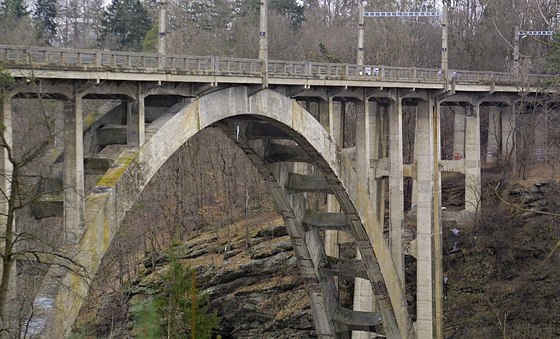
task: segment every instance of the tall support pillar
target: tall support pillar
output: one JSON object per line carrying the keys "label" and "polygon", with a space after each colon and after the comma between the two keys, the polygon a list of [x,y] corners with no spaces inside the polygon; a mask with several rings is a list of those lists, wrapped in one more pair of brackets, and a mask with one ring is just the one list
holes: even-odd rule
{"label": "tall support pillar", "polygon": [[[384,158],[387,144],[388,125],[387,120],[388,113],[387,106],[381,105],[377,105],[375,111],[371,113],[370,126],[371,132],[370,136],[371,146],[371,156],[373,160],[380,160]],[[377,168],[373,168],[373,172],[370,176],[370,194],[371,200],[380,224],[384,226],[385,200],[385,185],[384,178],[377,172]]]}
{"label": "tall support pillar", "polygon": [[127,146],[140,147],[144,144],[145,140],[145,112],[144,95],[138,93],[136,101],[129,102],[127,106]]}
{"label": "tall support pillar", "polygon": [[[369,110],[370,106],[367,97],[364,97],[362,105],[357,109],[356,140],[356,145],[357,177],[359,181],[357,184],[363,186],[367,190],[369,178],[370,166],[370,114]],[[354,290],[353,309],[356,311],[370,312],[374,311],[375,304],[375,300],[370,280],[355,278]],[[371,333],[359,331],[353,331],[352,336],[353,339],[369,339]],[[361,255],[358,249],[357,258],[361,260]]]}
{"label": "tall support pillar", "polygon": [[[13,147],[12,138],[13,129],[12,128],[12,100],[11,95],[0,93],[0,107],[1,121],[3,125],[3,141],[0,147],[0,226],[1,224],[0,235],[1,239],[0,244],[0,253],[4,255],[7,246],[13,246],[15,227],[15,213],[8,211],[14,206],[10,206],[10,200],[12,192],[13,165],[9,158],[9,153],[8,149]],[[2,260],[0,267],[0,277],[8,282],[7,293],[7,301],[16,297],[16,265],[14,261],[9,268],[6,262]],[[4,322],[3,326],[5,329],[8,324]],[[5,269],[10,273],[5,275]],[[1,320],[6,320],[3,314]],[[10,311],[5,308],[4,311]]]}
{"label": "tall support pillar", "polygon": [[440,339],[444,339],[443,332],[443,233],[441,212],[442,208],[441,195],[441,175],[440,171],[441,151],[441,102],[437,101],[433,110],[432,127],[434,135],[432,143],[433,153],[433,166],[434,170],[433,175],[433,225],[432,230],[434,237],[434,281],[435,315],[434,328],[435,338]]}
{"label": "tall support pillar", "polygon": [[500,107],[494,106],[490,106],[489,109],[488,131],[487,140],[486,164],[496,164],[498,159],[498,146],[501,134],[500,127]]}
{"label": "tall support pillar", "polygon": [[404,199],[403,152],[402,125],[402,102],[397,92],[389,107],[389,159],[390,163],[389,186],[389,224],[390,232],[389,243],[392,257],[394,262],[401,282],[404,288],[405,279],[404,272],[404,254],[402,244],[402,233],[403,235],[402,225],[404,217]]}
{"label": "tall support pillar", "polygon": [[[344,104],[339,102],[335,102],[331,96],[328,97],[329,115],[329,131],[336,144],[342,149],[343,143],[343,124]],[[339,236],[338,231],[325,231],[325,251],[328,256],[339,257],[339,248],[338,243]],[[327,197],[327,208],[328,212],[336,213],[340,212],[340,207],[335,196],[330,193]]]}
{"label": "tall support pillar", "polygon": [[514,168],[516,160],[516,126],[515,107],[515,103],[502,110],[501,119],[501,128],[502,136],[501,134],[502,157],[503,161],[507,164],[509,164],[512,166],[512,170],[515,171],[515,168]]}
{"label": "tall support pillar", "polygon": [[417,165],[417,246],[418,250],[417,257],[417,320],[416,329],[418,338],[434,338],[435,313],[434,306],[434,248],[433,244],[434,198],[436,193],[434,189],[434,161],[435,157],[434,146],[434,129],[433,100],[428,96],[428,100],[418,103],[416,131]]}
{"label": "tall support pillar", "polygon": [[467,107],[468,114],[466,115],[465,168],[465,211],[476,213],[478,211],[480,206],[481,192],[481,168],[480,133],[480,102],[474,102],[472,106]]}
{"label": "tall support pillar", "polygon": [[70,243],[77,243],[83,230],[84,204],[84,175],[83,158],[82,105],[82,97],[79,93],[74,93],[74,98],[65,102],[64,107],[64,142],[65,144],[64,153],[64,236],[66,241]]}
{"label": "tall support pillar", "polygon": [[465,156],[465,108],[458,106],[455,107],[454,128],[453,151],[453,156],[455,160],[463,159]]}

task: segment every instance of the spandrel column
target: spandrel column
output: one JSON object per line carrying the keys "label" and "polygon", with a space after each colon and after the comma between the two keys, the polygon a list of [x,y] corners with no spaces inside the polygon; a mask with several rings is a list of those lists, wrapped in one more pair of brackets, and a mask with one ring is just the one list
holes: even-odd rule
{"label": "spandrel column", "polygon": [[[356,133],[356,165],[358,184],[367,193],[370,171],[370,161],[371,157],[370,142],[370,113],[369,111],[370,105],[367,98],[364,98],[363,102],[357,106]],[[353,311],[371,312],[375,310],[376,306],[375,299],[370,281],[365,279],[356,278],[354,285]],[[371,333],[360,331],[352,331],[352,339],[370,339]],[[361,260],[361,255],[358,249],[356,258]]]}
{"label": "spandrel column", "polygon": [[140,147],[144,144],[145,138],[145,112],[144,95],[138,92],[136,100],[127,104],[127,145],[130,146]]}
{"label": "spandrel column", "polygon": [[64,234],[65,240],[71,243],[77,243],[81,236],[83,230],[84,204],[84,178],[83,155],[82,110],[82,97],[77,93],[75,97],[65,102],[64,107],[64,176],[63,180],[64,188]]}
{"label": "spandrel column", "polygon": [[403,232],[402,227],[404,216],[404,195],[403,158],[402,117],[402,101],[397,95],[391,103],[389,107],[389,158],[390,162],[389,185],[389,212],[390,240],[390,249],[400,280],[404,287],[405,280],[404,271],[404,255],[402,243],[402,236]]}
{"label": "spandrel column", "polygon": [[[340,102],[334,101],[332,97],[328,97],[329,113],[329,118],[330,134],[339,148],[342,149],[343,143],[342,137],[343,131],[343,123],[344,105]],[[335,257],[339,257],[339,245],[338,247],[339,231],[325,231],[325,250],[327,255]],[[330,193],[327,197],[327,212],[336,213],[340,212],[340,207],[335,196]]]}

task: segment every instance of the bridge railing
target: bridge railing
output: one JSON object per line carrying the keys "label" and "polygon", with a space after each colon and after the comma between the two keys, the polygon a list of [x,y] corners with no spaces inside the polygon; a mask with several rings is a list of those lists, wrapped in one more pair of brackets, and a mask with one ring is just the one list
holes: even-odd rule
{"label": "bridge railing", "polygon": [[[75,68],[91,70],[114,70],[126,72],[171,72],[181,74],[240,75],[262,77],[262,61],[254,59],[231,58],[208,56],[163,55],[152,53],[144,53],[52,48],[44,47],[32,47],[0,45],[0,62],[15,68],[39,68],[68,69]],[[307,78],[341,80],[378,81],[398,81],[439,83],[444,81],[441,70],[435,69],[373,65],[360,66],[350,64],[320,63],[304,61],[289,61],[273,60],[268,62],[268,77]],[[450,71],[449,75],[454,82],[487,85],[492,84],[513,85],[521,83],[541,84],[552,76],[492,72],[460,71]]]}

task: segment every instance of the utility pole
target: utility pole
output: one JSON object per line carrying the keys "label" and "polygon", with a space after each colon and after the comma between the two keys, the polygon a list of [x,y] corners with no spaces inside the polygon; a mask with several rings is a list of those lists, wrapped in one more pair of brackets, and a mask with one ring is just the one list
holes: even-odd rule
{"label": "utility pole", "polygon": [[363,2],[360,4],[359,11],[358,33],[358,40],[357,61],[357,65],[359,66],[363,66],[364,64],[364,18],[365,6]]}
{"label": "utility pole", "polygon": [[449,82],[449,73],[448,50],[448,8],[449,2],[448,0],[444,0],[442,4],[442,47],[441,64],[441,68],[443,75],[444,80],[446,84],[446,89]]}
{"label": "utility pole", "polygon": [[159,16],[159,26],[158,53],[161,54],[166,54],[166,16],[167,18],[166,11],[166,0],[158,0],[158,3],[160,7]]}
{"label": "utility pole", "polygon": [[518,26],[515,27],[513,61],[512,68],[512,72],[519,73],[521,65],[520,58],[520,40],[528,36],[539,36],[552,37],[555,33],[555,31],[520,31]]}
{"label": "utility pole", "polygon": [[262,62],[263,84],[264,88],[268,87],[268,48],[267,25],[267,0],[260,0],[260,20],[259,43],[259,58]]}
{"label": "utility pole", "polygon": [[515,26],[514,46],[513,64],[512,67],[513,67],[512,71],[515,73],[519,73],[520,64],[519,57],[519,52],[520,54],[519,48],[519,44],[520,38],[518,32],[519,34],[519,26]]}

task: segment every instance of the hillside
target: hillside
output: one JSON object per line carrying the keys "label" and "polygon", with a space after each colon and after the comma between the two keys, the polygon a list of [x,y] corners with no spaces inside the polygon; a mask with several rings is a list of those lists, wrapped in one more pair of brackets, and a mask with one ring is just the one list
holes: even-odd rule
{"label": "hillside", "polygon": [[[560,284],[560,252],[554,250],[560,238],[560,219],[552,213],[560,211],[560,185],[556,182],[526,182],[495,190],[496,182],[486,183],[483,212],[472,226],[458,226],[452,223],[444,223],[446,295],[444,303],[445,338],[550,338],[560,336],[560,298],[557,294]],[[212,310],[217,311],[221,319],[220,327],[215,331],[226,338],[314,338],[314,329],[309,303],[286,230],[278,216],[268,213],[223,228],[218,232],[211,230],[200,231],[183,244],[176,246],[182,262],[196,270],[198,287],[210,294]],[[105,303],[91,304],[83,310],[79,332],[95,337],[110,337],[123,338],[133,336],[130,311],[118,321],[106,317],[119,294],[115,292],[105,297]],[[141,264],[140,275],[134,279],[125,294],[127,307],[150,298],[157,292],[158,278],[165,269],[169,258],[163,253]],[[409,279],[414,279],[414,265],[409,259],[407,271]],[[407,292],[413,301],[414,290]],[[549,214],[534,213],[528,210],[542,211]],[[496,193],[510,205],[501,202]],[[97,291],[97,295],[103,295],[104,291]]]}

